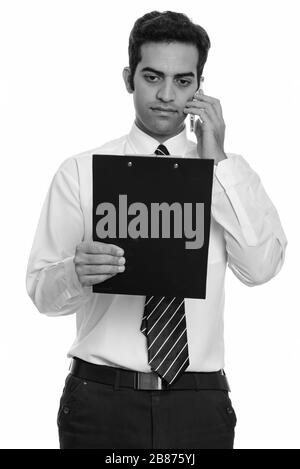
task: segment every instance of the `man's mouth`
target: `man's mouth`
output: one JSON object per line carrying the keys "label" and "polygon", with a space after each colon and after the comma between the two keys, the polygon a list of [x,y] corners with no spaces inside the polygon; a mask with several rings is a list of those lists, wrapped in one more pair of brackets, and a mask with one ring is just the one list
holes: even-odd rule
{"label": "man's mouth", "polygon": [[158,113],[173,113],[178,112],[174,109],[170,108],[157,107],[153,107],[150,109]]}

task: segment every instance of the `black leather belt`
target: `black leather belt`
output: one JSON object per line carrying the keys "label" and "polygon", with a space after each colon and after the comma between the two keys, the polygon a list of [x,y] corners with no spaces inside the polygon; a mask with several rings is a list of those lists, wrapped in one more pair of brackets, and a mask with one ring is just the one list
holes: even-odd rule
{"label": "black leather belt", "polygon": [[188,389],[217,389],[231,392],[224,370],[220,370],[215,372],[184,372],[177,381],[169,385],[154,372],[147,373],[134,371],[102,365],[98,365],[84,361],[74,356],[70,366],[70,373],[80,378],[97,382],[104,384],[115,385],[122,387],[131,388],[137,390],[155,390]]}

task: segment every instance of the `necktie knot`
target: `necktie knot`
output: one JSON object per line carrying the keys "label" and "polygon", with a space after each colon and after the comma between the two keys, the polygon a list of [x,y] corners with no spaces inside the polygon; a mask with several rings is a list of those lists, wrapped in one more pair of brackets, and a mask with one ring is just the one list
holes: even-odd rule
{"label": "necktie knot", "polygon": [[155,154],[158,155],[168,155],[170,154],[167,148],[162,144],[160,144],[155,151]]}

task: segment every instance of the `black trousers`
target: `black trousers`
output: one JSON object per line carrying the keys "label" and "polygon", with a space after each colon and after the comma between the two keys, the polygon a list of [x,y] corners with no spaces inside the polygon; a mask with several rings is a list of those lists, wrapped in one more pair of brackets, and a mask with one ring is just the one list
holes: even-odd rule
{"label": "black trousers", "polygon": [[154,391],[119,388],[117,384],[111,385],[90,381],[68,374],[60,401],[57,419],[59,435],[60,449],[198,449],[233,449],[236,415],[227,391],[221,390],[167,390]]}

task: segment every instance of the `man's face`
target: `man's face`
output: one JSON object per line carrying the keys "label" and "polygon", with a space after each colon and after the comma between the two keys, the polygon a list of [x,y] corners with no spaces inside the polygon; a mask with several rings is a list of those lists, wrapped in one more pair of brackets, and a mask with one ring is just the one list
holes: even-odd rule
{"label": "man's face", "polygon": [[183,130],[186,116],[183,112],[186,102],[192,98],[197,89],[197,73],[198,51],[195,45],[178,43],[156,43],[150,42],[142,45],[141,49],[142,59],[138,64],[134,77],[135,88],[133,95],[136,114],[136,123],[141,129],[161,142],[177,134]]}

